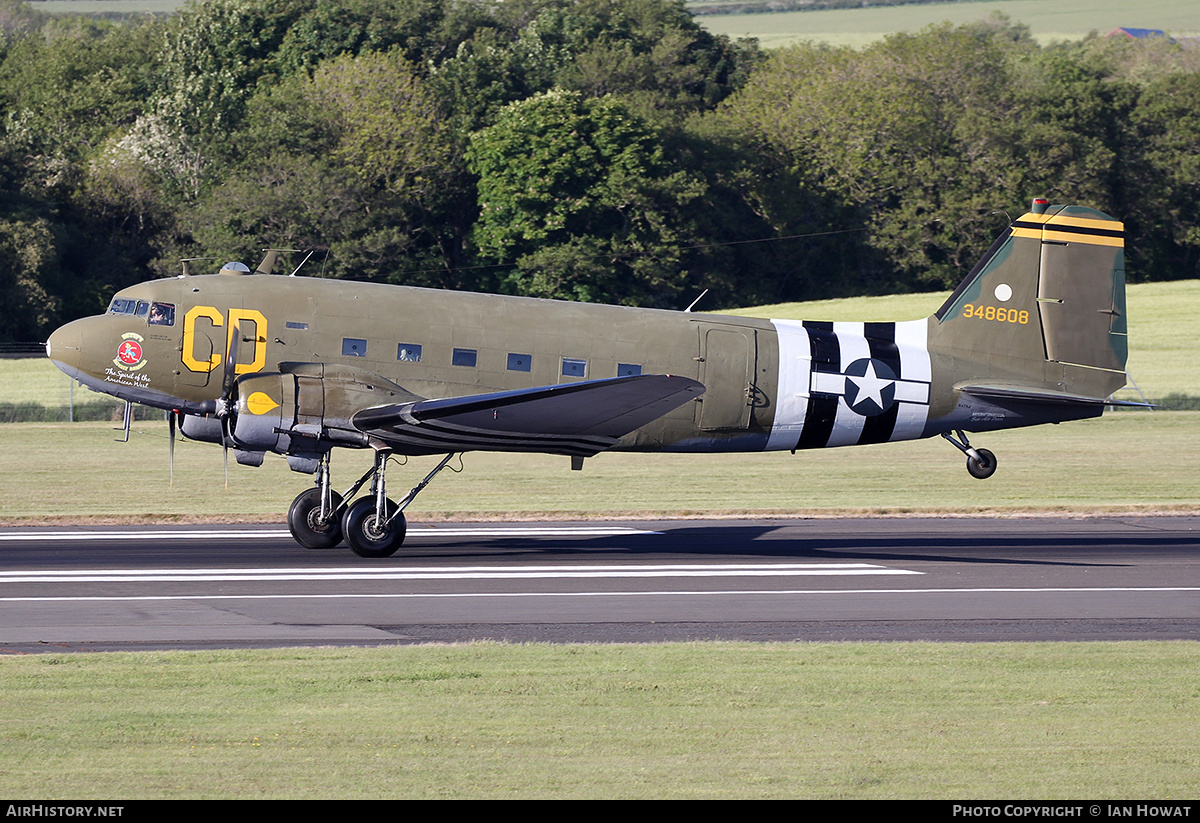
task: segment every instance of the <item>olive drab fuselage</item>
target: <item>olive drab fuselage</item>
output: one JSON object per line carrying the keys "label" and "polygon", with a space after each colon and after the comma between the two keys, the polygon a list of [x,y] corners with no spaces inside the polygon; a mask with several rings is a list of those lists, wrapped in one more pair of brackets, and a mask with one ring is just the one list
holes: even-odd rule
{"label": "olive drab fuselage", "polygon": [[[450,453],[480,449],[570,454],[574,460],[605,450],[702,452],[796,450],[945,436],[979,465],[986,462],[962,434],[1097,416],[1112,393],[1124,386],[1127,354],[1122,224],[1092,209],[1041,205],[1012,223],[949,299],[928,318],[896,322],[829,322],[750,318],[568,302],[258,273],[232,263],[218,274],[161,279],[121,290],[106,314],[69,323],[52,334],[47,352],[61,369],[93,389],[177,414],[184,434],[234,447],[241,461],[256,465],[265,453],[286,454],[295,470],[315,472],[335,447],[373,448],[380,453]],[[324,485],[321,518],[332,499]],[[375,517],[387,516],[381,494]]]}

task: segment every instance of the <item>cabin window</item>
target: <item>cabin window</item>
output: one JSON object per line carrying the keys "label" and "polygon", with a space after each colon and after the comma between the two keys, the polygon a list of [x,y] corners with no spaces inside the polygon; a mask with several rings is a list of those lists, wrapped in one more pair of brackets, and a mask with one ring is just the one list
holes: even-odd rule
{"label": "cabin window", "polygon": [[343,339],[342,356],[353,356],[362,357],[366,355],[367,345],[365,339],[347,338]]}
{"label": "cabin window", "polygon": [[422,348],[420,344],[402,343],[398,345],[397,360],[404,362],[421,362]]}
{"label": "cabin window", "polygon": [[507,366],[508,370],[515,371],[529,372],[531,368],[532,355],[524,354],[509,353],[508,356]]}
{"label": "cabin window", "polygon": [[452,356],[452,364],[456,366],[475,367],[477,362],[477,351],[473,349],[466,349],[454,348]]}
{"label": "cabin window", "polygon": [[174,304],[156,302],[151,305],[148,320],[149,324],[154,325],[173,326],[175,318],[175,308]]}
{"label": "cabin window", "polygon": [[293,321],[285,321],[285,327],[290,330],[306,330],[309,328],[308,323]]}
{"label": "cabin window", "polygon": [[617,376],[621,377],[626,376],[634,376],[642,374],[642,366],[638,364],[628,364],[620,363],[617,368]]}
{"label": "cabin window", "polygon": [[570,358],[564,357],[562,360],[562,376],[579,377],[581,378],[586,376],[586,371],[587,361],[583,359]]}

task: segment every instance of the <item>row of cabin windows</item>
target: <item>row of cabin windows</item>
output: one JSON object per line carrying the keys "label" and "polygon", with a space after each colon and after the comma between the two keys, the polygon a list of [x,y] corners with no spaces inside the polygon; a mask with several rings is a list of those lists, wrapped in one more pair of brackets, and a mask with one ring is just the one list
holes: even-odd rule
{"label": "row of cabin windows", "polygon": [[[587,361],[583,359],[563,357],[561,363],[563,376],[585,378],[587,374]],[[451,365],[472,368],[477,366],[478,350],[463,348],[452,349]],[[422,362],[422,348],[421,344],[399,343],[397,350],[397,360],[403,362]],[[532,367],[532,355],[519,353],[508,353],[507,358],[507,371],[530,372]],[[352,338],[343,338],[342,356],[365,356],[367,349],[366,339]],[[641,364],[618,364],[617,376],[641,375],[642,371]]]}
{"label": "row of cabin windows", "polygon": [[[117,298],[112,301],[108,312],[115,314],[125,314],[147,319],[148,324],[174,326],[175,308],[174,304]],[[587,363],[585,359],[563,357],[561,363],[563,376],[583,378],[587,377]],[[478,353],[476,349],[453,348],[451,365],[472,368],[477,366]],[[507,371],[530,372],[532,367],[532,354],[508,353],[507,358]],[[420,362],[422,358],[422,348],[420,344],[400,343],[397,350],[397,360],[404,362]],[[367,351],[367,340],[358,338],[343,338],[342,355],[364,357]],[[640,364],[618,364],[617,376],[628,376],[639,375],[643,372]],[[288,329],[307,329],[308,323],[286,322]]]}

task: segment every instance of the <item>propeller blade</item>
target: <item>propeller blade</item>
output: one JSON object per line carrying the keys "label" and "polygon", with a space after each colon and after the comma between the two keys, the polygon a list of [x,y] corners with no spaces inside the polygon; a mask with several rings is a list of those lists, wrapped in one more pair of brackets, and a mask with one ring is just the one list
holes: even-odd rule
{"label": "propeller blade", "polygon": [[228,415],[232,408],[234,391],[236,387],[236,375],[237,357],[240,340],[242,335],[239,322],[234,322],[230,328],[222,387],[221,398],[223,402],[224,414]]}
{"label": "propeller blade", "polygon": [[228,468],[228,450],[231,437],[229,430],[229,417],[222,418],[222,448],[224,476],[224,487],[227,492],[228,488],[228,481],[229,477]]}
{"label": "propeller blade", "polygon": [[176,420],[177,410],[172,410],[168,412],[169,442],[169,468],[170,488],[173,488],[173,481],[174,459],[177,424]]}
{"label": "propeller blade", "polygon": [[238,349],[242,334],[239,322],[234,322],[230,328],[222,387],[221,399],[218,414],[222,424],[222,446],[224,481],[224,489],[228,491],[228,454],[229,444],[232,438],[232,426],[231,422],[235,408],[236,373]]}

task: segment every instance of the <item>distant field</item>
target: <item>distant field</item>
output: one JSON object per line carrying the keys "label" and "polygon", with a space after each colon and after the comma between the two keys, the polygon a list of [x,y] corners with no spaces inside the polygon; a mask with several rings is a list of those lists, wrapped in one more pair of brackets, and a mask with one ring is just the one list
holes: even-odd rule
{"label": "distant field", "polygon": [[[709,31],[734,37],[756,37],[763,46],[776,47],[802,41],[810,41],[861,47],[896,32],[916,32],[928,26],[946,22],[959,25],[986,18],[996,11],[1029,26],[1034,36],[1043,44],[1057,40],[1079,40],[1093,31],[1104,34],[1118,27],[1159,28],[1175,36],[1200,35],[1200,3],[1195,0],[1147,0],[1134,4],[1124,0],[992,0],[988,2],[969,2],[823,11],[733,15],[699,15],[698,20]],[[703,7],[702,1],[691,6]]]}
{"label": "distant field", "polygon": [[[737,37],[755,37],[768,48],[805,40],[863,47],[893,32],[915,31],[947,20],[956,25],[982,19],[997,11],[1028,25],[1040,42],[1081,39],[1093,30],[1102,34],[1121,26],[1162,29],[1176,36],[1200,35],[1200,4],[1194,0],[1145,0],[1134,5],[1124,0],[969,0],[962,2],[824,11],[726,15],[698,15],[701,24],[712,32]],[[38,0],[29,4],[44,12],[64,14],[93,13],[124,14],[136,12],[171,13],[184,6],[183,0]],[[705,0],[695,0],[687,5],[702,10]]]}
{"label": "distant field", "polygon": [[185,4],[184,0],[36,0],[28,4],[35,9],[46,13],[63,14],[107,14],[152,13],[168,14],[176,11]]}

